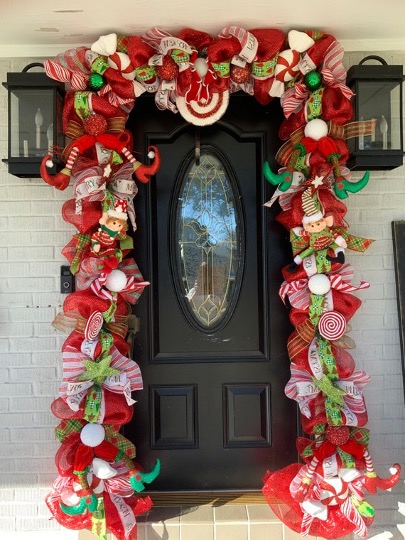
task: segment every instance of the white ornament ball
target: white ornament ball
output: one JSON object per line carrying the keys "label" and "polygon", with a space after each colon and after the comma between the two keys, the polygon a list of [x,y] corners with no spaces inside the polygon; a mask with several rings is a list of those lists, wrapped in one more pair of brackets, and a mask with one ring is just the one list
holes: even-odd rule
{"label": "white ornament ball", "polygon": [[127,283],[127,276],[123,271],[115,269],[111,271],[111,273],[107,276],[105,285],[107,289],[113,292],[118,292],[122,291],[125,287]]}
{"label": "white ornament ball", "polygon": [[308,287],[311,293],[318,295],[325,295],[330,291],[331,287],[330,279],[324,274],[315,274],[309,278]]}
{"label": "white ornament ball", "polygon": [[80,438],[83,444],[90,447],[95,447],[102,443],[105,437],[105,430],[103,425],[90,423],[85,425],[82,429],[80,434]]}
{"label": "white ornament ball", "polygon": [[314,119],[306,124],[304,131],[305,136],[317,141],[323,137],[327,136],[328,132],[328,126],[326,122],[320,119]]}

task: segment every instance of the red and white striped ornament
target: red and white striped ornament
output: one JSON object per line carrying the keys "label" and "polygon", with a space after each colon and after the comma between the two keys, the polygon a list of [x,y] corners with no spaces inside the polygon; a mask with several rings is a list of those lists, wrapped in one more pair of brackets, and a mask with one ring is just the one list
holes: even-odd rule
{"label": "red and white striped ornament", "polygon": [[318,325],[318,330],[321,336],[328,340],[336,340],[343,336],[346,330],[346,326],[347,326],[345,317],[340,313],[336,311],[332,310],[333,311],[328,311],[322,314],[319,320]]}
{"label": "red and white striped ornament", "polygon": [[92,341],[96,339],[102,327],[104,321],[102,313],[99,311],[94,311],[90,316],[86,324],[84,332],[85,339]]}
{"label": "red and white striped ornament", "polygon": [[134,80],[136,72],[134,67],[131,63],[129,56],[127,54],[120,52],[115,52],[109,56],[107,60],[109,66],[116,70],[120,72],[123,77],[128,80]]}

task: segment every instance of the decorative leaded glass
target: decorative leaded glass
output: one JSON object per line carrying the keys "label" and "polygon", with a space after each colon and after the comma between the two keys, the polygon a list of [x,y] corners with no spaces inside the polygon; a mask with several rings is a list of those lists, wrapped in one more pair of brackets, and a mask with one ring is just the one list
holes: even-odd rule
{"label": "decorative leaded glass", "polygon": [[203,152],[198,165],[193,161],[189,166],[180,187],[176,211],[175,238],[176,260],[178,264],[178,272],[187,310],[193,322],[206,331],[210,331],[227,321],[231,314],[238,294],[239,282],[239,273],[242,267],[242,219],[238,196],[236,200],[236,181],[226,173],[226,168],[213,152]]}

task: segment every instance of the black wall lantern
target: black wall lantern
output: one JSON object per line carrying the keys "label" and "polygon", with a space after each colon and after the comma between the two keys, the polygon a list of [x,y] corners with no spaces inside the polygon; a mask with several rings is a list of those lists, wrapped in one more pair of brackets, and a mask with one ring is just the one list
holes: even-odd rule
{"label": "black wall lantern", "polygon": [[[371,55],[363,59],[359,65],[353,66],[347,72],[347,84],[355,94],[352,99],[354,111],[354,120],[367,120],[376,119],[375,132],[371,135],[362,135],[348,140],[348,144],[351,154],[347,164],[351,170],[389,170],[401,166],[403,162],[403,122],[402,99],[403,65],[388,65],[386,61],[379,56]],[[381,64],[369,65],[363,65],[368,60],[376,60]]]}
{"label": "black wall lantern", "polygon": [[[39,177],[40,163],[45,154],[53,154],[52,147],[64,148],[64,136],[62,126],[62,114],[64,99],[64,84],[49,78],[44,72],[27,72],[34,67],[43,67],[42,63],[33,63],[25,67],[21,73],[7,73],[7,82],[2,85],[8,89],[8,158],[3,160],[8,166],[9,173],[19,177]],[[55,164],[49,172],[56,173],[58,166],[58,159],[56,155],[53,160]]]}

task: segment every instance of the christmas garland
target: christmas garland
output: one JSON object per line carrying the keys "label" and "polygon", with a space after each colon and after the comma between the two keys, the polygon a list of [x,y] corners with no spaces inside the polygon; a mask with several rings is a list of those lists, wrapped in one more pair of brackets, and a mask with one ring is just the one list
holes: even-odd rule
{"label": "christmas garland", "polygon": [[55,432],[61,444],[55,459],[59,474],[46,501],[59,523],[71,529],[89,528],[102,540],[109,529],[119,540],[136,539],[136,516],[148,510],[153,502],[139,493],[159,475],[160,461],[147,473],[135,460],[135,446],[120,434],[120,428],[133,417],[132,392],[142,390],[141,368],[130,358],[127,337],[130,309],[147,285],[131,255],[132,241],[127,233],[129,220],[134,231],[137,227],[133,199],[138,189],[136,181],[147,182],[160,166],[159,149],[149,147],[150,166],[141,163],[132,155],[133,141],[125,123],[139,94],[153,92],[158,109],[179,112],[187,121],[196,125],[211,125],[226,112],[230,94],[242,90],[264,105],[279,97],[285,117],[279,130],[284,143],[276,157],[281,169],[275,174],[265,162],[263,175],[276,189],[267,207],[278,201],[282,211],[276,219],[289,230],[294,260],[284,268],[280,295],[283,302],[289,301],[293,331],[287,342],[292,374],[284,392],[299,403],[303,430],[311,438],[299,437],[296,445],[304,464],[295,463],[279,471],[265,474],[263,492],[276,515],[294,531],[334,539],[352,533],[365,537],[375,514],[364,493],[392,487],[399,480],[400,466],[396,464],[388,480],[377,477],[368,450],[367,412],[362,392],[370,377],[356,367],[349,350],[353,347],[348,324],[362,302],[353,293],[369,286],[368,282],[352,285],[353,270],[345,260],[345,250],[365,251],[372,241],[351,234],[345,219],[346,207],[342,200],[366,187],[369,172],[355,182],[345,165],[348,158],[346,139],[374,131],[373,121],[352,123],[351,91],[345,84],[345,71],[342,64],[343,49],[333,36],[317,31],[285,33],[277,29],[249,30],[230,25],[214,37],[186,27],[176,37],[155,27],[141,36],[105,35],[89,46],[69,50],[44,63],[47,75],[67,85],[62,129],[70,143],[59,151],[65,167],[54,176],[47,172],[52,156],[47,155],[40,166],[44,181],[63,191],[73,180],[73,198],[62,205],[63,218],[78,230],[62,251],[76,277],[77,291],[68,296],[53,326],[71,333],[62,347],[63,376],[58,397],[50,408],[60,422]]}

